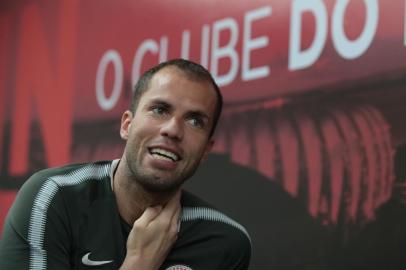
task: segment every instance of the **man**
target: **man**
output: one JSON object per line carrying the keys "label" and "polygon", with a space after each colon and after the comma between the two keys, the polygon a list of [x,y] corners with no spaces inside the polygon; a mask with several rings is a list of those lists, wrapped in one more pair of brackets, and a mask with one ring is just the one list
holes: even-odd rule
{"label": "man", "polygon": [[182,183],[193,174],[200,163],[207,155],[213,143],[213,133],[221,111],[222,99],[220,92],[212,77],[202,66],[186,60],[177,59],[163,63],[146,72],[136,85],[131,110],[124,112],[121,121],[120,135],[127,142],[121,160],[72,165],[45,170],[34,174],[22,187],[8,215],[0,245],[0,269],[7,269],[165,269],[247,269],[251,252],[249,236],[242,226],[191,194],[181,190]]}

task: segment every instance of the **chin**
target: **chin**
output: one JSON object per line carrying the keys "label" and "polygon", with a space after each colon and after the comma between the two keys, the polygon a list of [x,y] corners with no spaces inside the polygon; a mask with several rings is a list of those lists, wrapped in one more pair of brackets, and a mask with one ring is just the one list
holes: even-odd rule
{"label": "chin", "polygon": [[179,181],[159,179],[147,179],[149,180],[143,179],[138,181],[138,182],[145,190],[152,193],[156,193],[171,192],[176,190],[180,188],[184,181],[183,180]]}

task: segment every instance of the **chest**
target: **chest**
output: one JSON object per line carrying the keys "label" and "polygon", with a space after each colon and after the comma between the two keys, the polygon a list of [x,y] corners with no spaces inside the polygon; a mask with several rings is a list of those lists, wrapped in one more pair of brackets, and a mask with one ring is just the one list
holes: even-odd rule
{"label": "chest", "polygon": [[[77,223],[74,227],[76,228],[73,236],[75,240],[72,247],[71,262],[73,269],[119,269],[126,256],[126,243],[131,227],[122,220],[119,215],[117,210],[105,201],[94,204],[87,209],[81,209],[75,219]],[[160,269],[161,270],[177,270],[222,269],[222,265],[226,256],[220,233],[216,237],[210,233],[206,233],[207,226],[203,226],[197,222],[182,222],[177,241]]]}

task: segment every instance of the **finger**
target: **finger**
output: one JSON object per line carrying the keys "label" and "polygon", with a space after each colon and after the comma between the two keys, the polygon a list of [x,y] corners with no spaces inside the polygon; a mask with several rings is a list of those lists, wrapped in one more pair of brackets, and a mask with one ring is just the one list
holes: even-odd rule
{"label": "finger", "polygon": [[173,216],[180,207],[180,204],[181,190],[178,190],[174,195],[168,202],[165,206],[163,210],[164,211],[169,214],[170,214],[170,218],[174,217]]}
{"label": "finger", "polygon": [[146,208],[142,215],[134,222],[134,226],[136,222],[138,225],[146,227],[152,221],[162,212],[162,207],[160,206],[156,206],[154,207],[150,207]]}
{"label": "finger", "polygon": [[179,207],[175,213],[172,219],[172,226],[173,226],[172,230],[176,230],[176,233],[179,233],[181,224],[181,207]]}
{"label": "finger", "polygon": [[180,231],[180,217],[182,209],[181,210],[180,201],[179,203],[179,207],[176,208],[173,215],[172,216],[170,222],[170,231],[176,234]]}
{"label": "finger", "polygon": [[167,229],[168,233],[168,240],[169,238],[172,244],[177,240],[179,231],[180,231],[180,218],[181,208],[178,208],[170,221],[169,221]]}
{"label": "finger", "polygon": [[156,224],[156,226],[162,226],[162,228],[166,228],[166,230],[171,230],[172,228],[173,222],[177,227],[177,221],[181,207],[180,204],[180,197],[181,192],[177,191],[175,194],[168,202],[163,208],[161,212],[151,224]]}

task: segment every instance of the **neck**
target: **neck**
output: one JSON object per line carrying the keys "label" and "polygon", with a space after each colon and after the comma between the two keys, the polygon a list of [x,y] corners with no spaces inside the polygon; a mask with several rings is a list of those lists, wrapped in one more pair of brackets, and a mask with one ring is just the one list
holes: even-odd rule
{"label": "neck", "polygon": [[115,195],[119,213],[122,218],[130,225],[131,225],[140,217],[147,207],[150,207],[160,205],[165,205],[174,194],[174,192],[148,192],[133,179],[128,172],[125,162],[120,162],[116,171],[113,177],[113,191]]}

